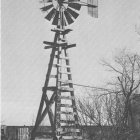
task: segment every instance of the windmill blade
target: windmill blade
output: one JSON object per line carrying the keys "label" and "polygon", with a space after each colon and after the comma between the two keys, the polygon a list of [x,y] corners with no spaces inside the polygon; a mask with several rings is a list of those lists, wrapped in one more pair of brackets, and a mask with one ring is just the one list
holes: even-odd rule
{"label": "windmill blade", "polygon": [[68,7],[74,8],[72,9],[80,10],[81,9],[81,5],[78,3],[70,3],[69,2]]}
{"label": "windmill blade", "polygon": [[69,13],[68,13],[65,9],[64,14],[69,25],[70,24],[74,22]]}
{"label": "windmill blade", "polygon": [[88,6],[87,4],[88,8],[88,14],[93,17],[98,18],[98,0],[87,0]]}
{"label": "windmill blade", "polygon": [[79,14],[69,8],[67,8],[67,12],[71,14],[75,19],[79,16]]}
{"label": "windmill blade", "polygon": [[95,5],[88,4],[87,6],[89,7],[96,8],[99,6]]}
{"label": "windmill blade", "polygon": [[64,13],[63,11],[62,14],[62,18],[61,22],[62,26],[66,26],[67,25],[65,20]]}
{"label": "windmill blade", "polygon": [[56,13],[53,20],[52,24],[54,25],[58,25],[59,17],[59,11],[56,11]]}
{"label": "windmill blade", "polygon": [[51,5],[47,5],[47,6],[41,8],[42,11],[47,11],[54,6],[53,5],[52,3]]}
{"label": "windmill blade", "polygon": [[45,18],[50,21],[53,17],[56,11],[56,9],[54,7]]}

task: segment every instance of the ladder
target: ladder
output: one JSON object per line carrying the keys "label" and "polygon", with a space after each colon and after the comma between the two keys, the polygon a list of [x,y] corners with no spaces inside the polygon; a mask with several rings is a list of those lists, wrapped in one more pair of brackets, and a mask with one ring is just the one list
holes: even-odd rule
{"label": "ladder", "polygon": [[[66,34],[73,30],[69,29],[60,29],[58,25],[56,29],[52,29],[51,31],[56,33],[55,34],[54,41],[52,42],[44,41],[45,47],[45,49],[52,49],[48,66],[48,69],[44,85],[42,89],[42,96],[37,116],[36,120],[35,125],[31,133],[31,139],[34,140],[36,137],[36,133],[37,129],[47,114],[48,114],[50,123],[51,125],[52,132],[49,134],[53,140],[67,140],[82,139],[82,135],[79,124],[78,123],[78,117],[75,99],[72,78],[70,63],[69,57],[68,54],[68,49],[76,46],[76,44],[69,44],[66,39]],[[52,105],[55,104],[55,110],[53,114]],[[48,95],[52,95],[49,99]],[[48,134],[47,131],[46,134]],[[53,82],[50,81],[52,80]]]}

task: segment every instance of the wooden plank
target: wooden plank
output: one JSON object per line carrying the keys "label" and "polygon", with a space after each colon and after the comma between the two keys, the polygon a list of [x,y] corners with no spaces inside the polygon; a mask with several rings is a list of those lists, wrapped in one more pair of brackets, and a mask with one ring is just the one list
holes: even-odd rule
{"label": "wooden plank", "polygon": [[64,35],[69,33],[69,32],[73,30],[71,29],[64,29],[66,30],[57,28],[55,29],[51,29],[51,31],[58,33],[60,33]]}
{"label": "wooden plank", "polygon": [[58,81],[64,83],[69,83],[67,84],[73,83],[72,80],[66,80],[58,79]]}
{"label": "wooden plank", "polygon": [[76,133],[80,132],[80,129],[68,128],[68,130],[64,130],[63,128],[57,128],[57,132],[64,132],[62,133],[70,132],[68,133],[75,132],[73,133],[78,132]]}
{"label": "wooden plank", "polygon": [[57,43],[58,48],[59,47],[62,47],[67,46],[67,43],[65,42],[63,43]]}
{"label": "wooden plank", "polygon": [[55,64],[59,67],[61,67],[72,68],[68,65],[67,65]]}
{"label": "wooden plank", "polygon": [[74,47],[76,47],[76,44],[68,44],[66,48],[66,49]]}
{"label": "wooden plank", "polygon": [[[68,57],[61,57],[58,59],[62,59],[67,60],[70,58]],[[58,58],[58,55],[55,55],[55,58]]]}
{"label": "wooden plank", "polygon": [[51,87],[47,87],[47,90],[55,91],[56,89],[57,88],[53,86]]}
{"label": "wooden plank", "polygon": [[61,123],[74,124],[76,124],[76,121],[72,120],[60,120]]}
{"label": "wooden plank", "polygon": [[73,108],[73,105],[67,104],[61,104],[60,107],[64,107]]}
{"label": "wooden plank", "polygon": [[75,98],[71,96],[60,96],[61,99],[70,100],[74,100]]}
{"label": "wooden plank", "polygon": [[64,128],[63,129],[67,128],[78,129],[74,127],[76,126],[75,125],[65,125],[60,127]]}
{"label": "wooden plank", "polygon": [[63,29],[57,28],[55,29],[51,29],[51,31],[56,32],[63,32],[65,30]]}
{"label": "wooden plank", "polygon": [[73,88],[65,87],[59,87],[57,88],[63,92],[70,92],[75,90]]}
{"label": "wooden plank", "polygon": [[57,78],[57,75],[50,75],[50,78]]}
{"label": "wooden plank", "polygon": [[66,68],[70,68],[70,66],[68,65],[54,64],[53,63],[53,67],[61,67]]}
{"label": "wooden plank", "polygon": [[47,41],[43,41],[44,44],[53,46],[57,44],[56,43]]}
{"label": "wooden plank", "polygon": [[67,43],[66,42],[60,43],[56,43],[47,41],[43,41],[43,43],[47,45],[52,45],[47,47],[51,47],[56,46],[58,47],[63,46],[61,47],[67,46]]}
{"label": "wooden plank", "polygon": [[63,38],[61,38],[59,39],[63,42],[66,42],[67,40]]}
{"label": "wooden plank", "polygon": [[69,86],[69,84],[67,83],[63,83],[65,84],[61,84],[61,86]]}
{"label": "wooden plank", "polygon": [[62,140],[74,140],[74,139],[78,140],[82,140],[82,136],[64,136],[63,135]]}
{"label": "wooden plank", "polygon": [[60,132],[62,136],[68,136],[79,137],[76,135],[80,132],[74,132],[62,131],[64,132]]}
{"label": "wooden plank", "polygon": [[70,72],[65,72],[59,71],[59,73],[63,74],[67,74],[68,75],[72,73]]}
{"label": "wooden plank", "polygon": [[74,47],[76,47],[76,44],[68,44],[65,42],[64,41],[66,40],[62,39],[60,40],[64,42],[65,43],[59,43],[55,44],[52,42],[48,42],[46,40],[44,44],[50,45],[49,46],[45,46],[44,49],[50,49],[54,47],[54,46],[58,47],[62,47],[62,49],[68,49]]}
{"label": "wooden plank", "polygon": [[51,49],[55,46],[45,46],[44,49]]}
{"label": "wooden plank", "polygon": [[58,112],[61,114],[71,115],[75,115],[77,113],[73,112],[63,111]]}

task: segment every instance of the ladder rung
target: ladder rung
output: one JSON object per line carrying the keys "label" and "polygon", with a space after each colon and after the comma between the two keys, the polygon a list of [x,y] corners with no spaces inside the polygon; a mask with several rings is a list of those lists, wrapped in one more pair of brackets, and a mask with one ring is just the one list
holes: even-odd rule
{"label": "ladder rung", "polygon": [[63,65],[57,64],[53,64],[53,67],[61,67],[70,68],[70,66],[68,65]]}
{"label": "ladder rung", "polygon": [[71,96],[60,96],[61,99],[70,100],[74,100],[75,99],[73,95],[73,97]]}
{"label": "ladder rung", "polygon": [[67,83],[63,83],[65,84],[61,84],[61,86],[68,86],[70,84]]}
{"label": "ladder rung", "polygon": [[[70,92],[75,90],[73,88],[65,87],[59,87],[57,88],[63,92]],[[47,87],[47,89],[52,91],[56,90],[56,87],[52,86],[53,87]]]}
{"label": "ladder rung", "polygon": [[58,89],[64,92],[71,92],[75,90],[73,88],[65,87],[58,87]]}
{"label": "ladder rung", "polygon": [[58,73],[70,75],[72,73],[70,72],[63,72],[61,71]]}
{"label": "ladder rung", "polygon": [[68,133],[76,132],[80,132],[80,129],[76,129],[72,128],[69,127],[69,129],[67,126],[68,130],[64,130],[63,128],[57,128],[57,132],[65,132],[63,133],[70,132]]}
{"label": "ladder rung", "polygon": [[55,91],[56,89],[57,88],[53,86],[51,87],[47,87],[48,90]]}
{"label": "ladder rung", "polygon": [[70,67],[71,66],[67,65],[55,64],[59,67],[63,67],[70,68]]}
{"label": "ladder rung", "polygon": [[66,111],[68,112],[62,111],[58,112],[61,114],[72,115],[77,114],[74,112],[70,112]]}
{"label": "ladder rung", "polygon": [[77,124],[76,121],[72,120],[60,120],[61,124],[62,123],[74,124],[72,123]]}
{"label": "ladder rung", "polygon": [[72,80],[66,80],[58,79],[58,81],[66,84],[67,83],[68,84],[73,83]]}
{"label": "ladder rung", "polygon": [[70,107],[71,108],[75,106],[68,104],[62,104],[59,106],[64,107]]}
{"label": "ladder rung", "polygon": [[66,129],[70,128],[74,130],[75,129],[79,129],[74,127],[76,126],[74,125],[63,125],[65,126],[61,126],[64,130],[66,127]]}
{"label": "ladder rung", "polygon": [[[66,57],[60,57],[60,59],[63,59],[68,60],[70,58]],[[58,55],[55,55],[55,58],[58,58]]]}
{"label": "ladder rung", "polygon": [[60,134],[63,136],[70,136],[77,137],[77,133],[80,133],[78,132],[72,132],[64,131],[64,132]]}
{"label": "ladder rung", "polygon": [[82,136],[63,136],[62,140],[72,140],[76,139],[77,140],[77,139],[82,140]]}
{"label": "ladder rung", "polygon": [[50,75],[50,78],[57,78],[57,75]]}

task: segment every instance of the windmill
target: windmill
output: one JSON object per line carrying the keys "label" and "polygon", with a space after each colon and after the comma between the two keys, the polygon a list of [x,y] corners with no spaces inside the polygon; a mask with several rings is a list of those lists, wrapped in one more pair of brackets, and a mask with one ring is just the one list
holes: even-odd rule
{"label": "windmill", "polygon": [[[31,133],[31,139],[34,140],[37,136],[41,134],[49,136],[55,140],[61,140],[61,139],[65,140],[82,139],[80,127],[78,121],[78,117],[74,93],[71,70],[69,57],[68,54],[68,49],[76,46],[76,44],[69,43],[66,39],[66,35],[72,31],[71,29],[66,29],[66,25],[67,26],[73,23],[75,19],[79,16],[79,12],[82,6],[86,6],[88,10],[88,14],[93,17],[97,17],[98,13],[97,0],[88,0],[87,3],[79,0],[45,0],[41,1],[45,5],[40,9],[46,13],[45,19],[46,19],[56,26],[57,28],[50,30],[55,33],[54,40],[53,42],[44,41],[45,49],[51,49],[51,53],[48,68],[44,85],[42,89],[42,95],[38,112],[36,120],[35,125]],[[44,119],[48,115],[49,120],[51,127],[51,131],[40,132],[40,134],[37,130]],[[54,112],[52,107],[54,104]]]}

